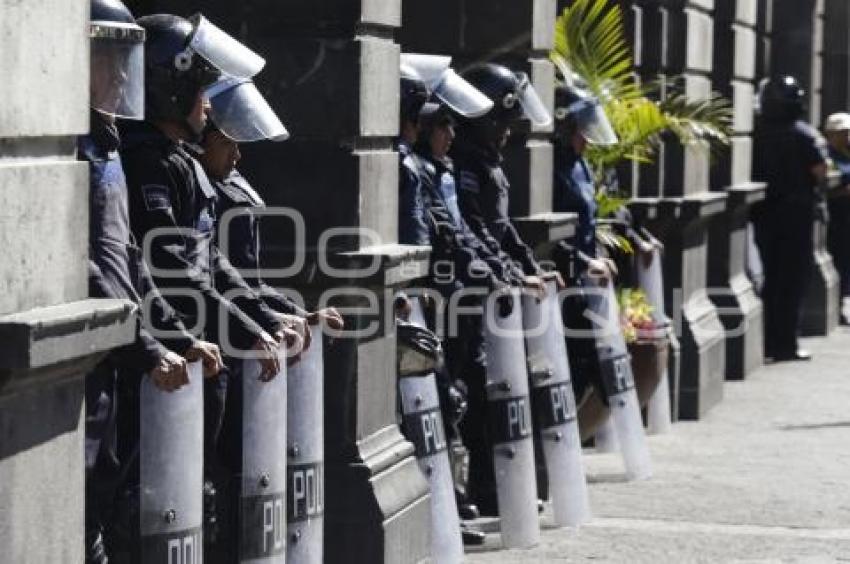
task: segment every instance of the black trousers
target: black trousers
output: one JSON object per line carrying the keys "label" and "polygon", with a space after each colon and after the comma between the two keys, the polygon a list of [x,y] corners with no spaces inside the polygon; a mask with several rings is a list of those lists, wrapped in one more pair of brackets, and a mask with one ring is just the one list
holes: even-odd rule
{"label": "black trousers", "polygon": [[765,281],[762,293],[764,306],[765,340],[765,354],[772,357],[795,354],[797,347],[797,340],[802,305],[813,265],[813,242],[814,210],[812,206],[781,204],[763,208],[756,221],[756,236],[764,268]]}
{"label": "black trousers", "polygon": [[118,459],[116,436],[116,415],[118,399],[116,387],[117,371],[105,360],[86,376],[85,385],[86,406],[85,415],[85,530],[86,562],[101,562],[106,550],[104,537],[106,528],[112,519],[117,480],[120,474],[120,463]]}
{"label": "black trousers", "polygon": [[488,430],[488,406],[486,390],[486,360],[481,316],[470,315],[460,317],[458,325],[458,335],[447,338],[446,345],[446,362],[452,375],[465,383],[468,391],[468,407],[467,412],[460,425],[460,431],[463,442],[469,451],[469,484],[467,494],[470,502],[475,503],[484,514],[495,514],[497,509],[495,475],[493,463],[492,442]]}
{"label": "black trousers", "polygon": [[840,277],[841,297],[850,296],[850,197],[839,197],[829,200],[829,219],[827,235],[829,251],[833,258],[835,265]]}

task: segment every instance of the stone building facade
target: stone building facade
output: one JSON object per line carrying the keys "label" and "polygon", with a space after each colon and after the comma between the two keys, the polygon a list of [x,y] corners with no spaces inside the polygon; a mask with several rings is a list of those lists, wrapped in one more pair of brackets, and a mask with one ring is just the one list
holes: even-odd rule
{"label": "stone building facade", "polygon": [[[477,60],[494,60],[527,70],[551,108],[554,69],[546,56],[552,45],[554,19],[565,0],[244,0],[128,0],[136,15],[168,10],[187,15],[197,10],[268,57],[268,67],[256,80],[294,136],[287,143],[246,146],[242,169],[270,203],[299,209],[305,220],[305,268],[286,282],[315,304],[323,296],[348,310],[349,325],[375,328],[368,337],[338,341],[326,359],[326,561],[349,562],[355,553],[365,562],[414,562],[425,556],[428,546],[428,489],[395,422],[395,338],[387,315],[393,291],[424,274],[429,250],[397,245],[397,157],[392,144],[398,128],[398,61],[401,50],[451,54],[458,68]],[[74,138],[88,129],[88,45],[86,0],[0,1],[0,65],[7,78],[0,83],[0,245],[0,348],[0,547],[13,563],[80,562],[83,538],[83,375],[106,351],[130,340],[135,326],[129,304],[86,299],[87,167],[74,161]],[[679,415],[696,419],[721,400],[724,379],[743,378],[761,363],[761,306],[746,271],[752,252],[747,226],[748,208],[763,196],[764,187],[751,182],[752,97],[758,80],[772,72],[794,72],[812,91],[811,120],[819,125],[823,114],[849,106],[850,16],[845,0],[622,0],[633,33],[637,71],[643,78],[676,77],[688,95],[703,96],[716,89],[734,102],[734,135],[730,153],[711,163],[706,153],[666,146],[656,166],[635,168],[632,178],[633,210],[666,244],[667,311],[681,312]],[[536,128],[512,141],[507,162],[513,185],[511,211],[526,236],[544,256],[550,244],[573,233],[571,216],[551,214],[553,149],[548,128]],[[836,319],[835,277],[828,256],[819,248],[817,278],[808,300],[807,323],[810,332],[828,332]],[[266,253],[272,265],[289,264],[295,254],[288,225],[270,223]],[[371,307],[353,295],[326,292],[347,285],[368,288],[388,298]],[[314,265],[325,258],[352,273],[343,280],[324,277]],[[357,276],[351,268],[375,263],[368,276]],[[746,332],[726,337],[724,329],[744,324]],[[328,240],[321,235],[329,227],[345,227]]]}

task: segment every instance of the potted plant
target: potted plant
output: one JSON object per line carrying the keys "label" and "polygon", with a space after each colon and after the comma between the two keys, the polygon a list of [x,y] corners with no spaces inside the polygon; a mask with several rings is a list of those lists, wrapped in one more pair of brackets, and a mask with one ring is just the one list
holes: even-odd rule
{"label": "potted plant", "polygon": [[640,406],[644,407],[655,391],[666,369],[669,345],[668,333],[669,323],[655,318],[652,306],[648,303],[646,295],[642,290],[623,288],[618,295],[621,317],[621,325],[631,358],[631,364]]}

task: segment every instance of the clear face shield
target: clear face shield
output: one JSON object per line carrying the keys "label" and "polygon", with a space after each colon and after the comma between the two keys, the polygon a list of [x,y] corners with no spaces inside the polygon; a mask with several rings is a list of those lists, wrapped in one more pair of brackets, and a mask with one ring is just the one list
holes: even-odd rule
{"label": "clear face shield", "polygon": [[450,68],[451,57],[435,55],[419,54],[401,54],[402,64],[410,66],[421,76],[427,87],[441,102],[460,115],[469,118],[475,118],[483,116],[491,110],[494,104],[489,98]]}
{"label": "clear face shield", "polygon": [[210,105],[208,114],[213,123],[229,138],[237,142],[252,142],[261,140],[284,141],[289,137],[288,131],[251,80],[243,78],[223,77],[204,91]]}
{"label": "clear face shield", "polygon": [[[196,14],[189,19],[196,28],[187,49],[198,54],[223,73],[232,77],[245,78],[251,78],[261,71],[265,64],[265,59],[213,24],[201,14]],[[186,58],[191,65],[191,57]]]}
{"label": "clear face shield", "polygon": [[90,69],[91,75],[90,106],[103,114],[127,119],[142,120],[144,116],[144,29],[136,25],[114,22],[103,22],[93,21],[90,26],[91,48]]}
{"label": "clear face shield", "polygon": [[579,103],[580,107],[576,108],[574,113],[578,129],[584,138],[592,145],[607,146],[614,145],[619,141],[606,115],[602,106],[594,102],[589,101],[584,103]]}
{"label": "clear face shield", "polygon": [[517,72],[516,75],[519,81],[519,85],[515,94],[509,94],[503,102],[506,108],[510,109],[518,102],[523,111],[523,115],[527,118],[536,126],[541,127],[549,125],[553,120],[535,89],[531,83],[527,74],[523,72]]}

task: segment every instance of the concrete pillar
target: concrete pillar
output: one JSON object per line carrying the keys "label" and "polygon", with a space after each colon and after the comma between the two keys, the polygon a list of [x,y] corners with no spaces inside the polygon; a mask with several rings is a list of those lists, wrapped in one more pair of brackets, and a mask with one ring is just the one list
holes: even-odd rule
{"label": "concrete pillar", "polygon": [[[708,247],[710,222],[726,209],[726,193],[710,192],[708,155],[704,149],[684,148],[673,142],[666,144],[658,162],[658,176],[644,180],[642,170],[637,198],[631,207],[666,244],[665,278],[667,309],[678,317],[674,319],[681,343],[681,363],[679,416],[686,419],[698,419],[721,400],[725,373],[725,351],[724,328],[706,289],[708,281]],[[645,0],[636,4],[642,8],[642,36],[641,71],[648,76],[676,77],[679,86],[691,98],[707,97],[711,91],[711,75],[713,68],[713,0],[685,1],[663,0]]]}
{"label": "concrete pillar", "polygon": [[[555,69],[548,57],[553,44],[557,0],[534,0],[519,2],[508,0],[428,0],[403,0],[403,25],[398,39],[404,51],[453,55],[453,64],[459,71],[476,62],[494,62],[527,72],[550,112],[553,107]],[[531,126],[530,131],[518,131],[513,134],[505,151],[505,171],[511,182],[510,213],[521,234],[530,245],[545,253],[550,243],[573,235],[573,214],[552,214],[553,147],[551,141],[552,126],[542,127]]]}
{"label": "concrete pillar", "polygon": [[[397,246],[398,156],[392,145],[398,130],[399,98],[399,45],[393,40],[401,21],[401,0],[299,0],[284,2],[257,0],[242,2],[194,0],[180,3],[180,15],[199,11],[267,57],[267,65],[255,82],[282,118],[293,137],[283,144],[263,143],[243,146],[241,170],[271,206],[283,206],[297,211],[304,224],[300,235],[291,218],[266,218],[263,222],[264,262],[271,268],[289,268],[291,272],[271,281],[298,292],[310,308],[326,304],[342,307],[348,328],[360,331],[337,339],[325,349],[325,562],[417,562],[428,556],[430,515],[427,483],[415,462],[413,446],[402,437],[396,422],[396,352],[391,297],[398,286],[426,273],[428,249]],[[172,1],[149,1],[145,11],[175,11]]]}
{"label": "concrete pillar", "polygon": [[[821,109],[823,74],[824,22],[824,0],[801,0],[793,2],[774,2],[772,54],[772,64],[771,71],[775,74],[792,74],[800,80],[809,94],[809,121],[818,128],[822,120]],[[826,247],[826,222],[817,221],[814,228],[815,232],[814,267],[804,304],[801,329],[804,335],[825,335],[834,330],[838,323],[839,287],[838,275]]]}
{"label": "concrete pillar", "polygon": [[712,189],[728,193],[727,210],[712,224],[709,248],[709,285],[712,299],[719,309],[726,332],[726,379],[741,379],[761,365],[763,358],[763,320],[762,305],[746,272],[748,245],[748,221],[750,205],[764,198],[764,183],[751,183],[754,83],[756,67],[756,29],[758,3],[754,0],[717,3],[715,14],[713,88],[733,102],[733,133],[730,150],[718,159],[711,171]]}
{"label": "concrete pillar", "polygon": [[825,5],[824,22],[823,66],[822,107],[823,118],[835,112],[850,110],[850,25],[850,4],[842,0],[827,0]]}
{"label": "concrete pillar", "polygon": [[0,268],[0,509],[0,543],[4,561],[20,563],[79,562],[83,559],[84,505],[84,375],[110,349],[131,341],[135,327],[131,305],[117,300],[88,300],[87,270],[88,230],[88,166],[75,161],[75,136],[88,131],[89,55],[87,27],[89,3],[83,0],[22,3],[15,0],[0,0],[0,64],[7,76],[0,86],[0,208],[4,213],[0,226],[0,245],[4,250]]}

